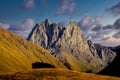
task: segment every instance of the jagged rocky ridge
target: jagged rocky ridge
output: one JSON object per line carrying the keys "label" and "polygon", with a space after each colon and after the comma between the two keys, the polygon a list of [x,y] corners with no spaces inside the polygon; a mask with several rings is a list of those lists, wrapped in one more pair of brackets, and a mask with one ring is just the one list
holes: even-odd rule
{"label": "jagged rocky ridge", "polygon": [[99,74],[106,75],[115,76],[120,77],[120,68],[119,70],[120,66],[120,46],[116,46],[118,47],[110,47],[108,48],[115,52],[117,53],[115,54],[117,54],[115,58],[110,65],[109,65],[101,71],[100,70]]}
{"label": "jagged rocky ridge", "polygon": [[46,49],[60,61],[67,67],[70,69],[75,70],[89,72],[95,72],[95,73],[100,71],[101,70],[109,64],[110,64],[116,55],[116,54],[107,48],[106,47],[98,46],[92,43],[92,41],[88,40],[85,38],[83,36],[79,26],[75,23],[77,22],[71,21],[68,26],[69,27],[64,27],[63,24],[59,23],[60,24],[52,23],[51,22],[51,21],[47,19],[46,20],[39,24],[37,24],[31,32],[28,38],[28,40],[32,41],[32,42],[37,44],[40,45]]}

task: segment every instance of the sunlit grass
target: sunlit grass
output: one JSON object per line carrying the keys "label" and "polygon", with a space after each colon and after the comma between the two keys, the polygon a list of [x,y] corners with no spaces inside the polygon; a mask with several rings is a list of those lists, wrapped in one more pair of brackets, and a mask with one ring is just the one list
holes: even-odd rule
{"label": "sunlit grass", "polygon": [[14,74],[4,75],[0,75],[1,80],[2,79],[7,79],[5,78],[10,79],[12,80],[13,79],[19,80],[17,79],[26,79],[30,80],[28,79],[32,80],[30,79],[45,80],[120,80],[120,78],[107,76],[103,76],[94,74],[89,74],[82,72],[73,71],[61,69],[47,69],[41,68],[43,69],[37,69],[26,72],[27,71],[21,72],[19,72]]}
{"label": "sunlit grass", "polygon": [[37,62],[43,62],[51,64],[55,66],[56,67],[66,68],[63,66],[65,65],[63,65],[59,62],[47,51],[43,48],[39,46],[35,45],[31,42],[29,42],[26,40],[20,37],[13,33],[8,31],[1,28],[0,29],[0,74],[10,72],[15,72],[24,70],[28,70],[32,69],[32,63]]}

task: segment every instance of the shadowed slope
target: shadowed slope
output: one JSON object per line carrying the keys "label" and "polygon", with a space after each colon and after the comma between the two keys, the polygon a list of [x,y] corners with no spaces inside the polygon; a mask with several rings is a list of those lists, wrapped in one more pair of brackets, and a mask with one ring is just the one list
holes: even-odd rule
{"label": "shadowed slope", "polygon": [[113,62],[100,72],[98,73],[100,74],[114,76],[119,76],[120,78],[120,68],[119,70],[120,66],[120,54],[118,54],[113,61]]}
{"label": "shadowed slope", "polygon": [[39,46],[34,45],[33,43],[29,42],[26,40],[20,37],[15,34],[4,29],[0,28],[0,74],[10,72],[14,72],[24,70],[28,70],[32,69],[32,63],[37,62],[41,62],[50,64],[56,67],[57,68],[65,68],[64,65],[63,65],[58,61],[47,51],[41,47]]}
{"label": "shadowed slope", "polygon": [[113,61],[113,62],[100,72],[98,73],[100,74],[114,76],[119,76],[120,78],[120,68],[119,70],[120,66],[120,46],[116,47],[110,49],[114,51],[115,51],[117,55]]}

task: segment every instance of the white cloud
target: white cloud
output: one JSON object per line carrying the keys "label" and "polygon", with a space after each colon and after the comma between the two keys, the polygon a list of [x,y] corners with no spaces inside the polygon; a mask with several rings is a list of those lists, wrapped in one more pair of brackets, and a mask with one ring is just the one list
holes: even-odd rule
{"label": "white cloud", "polygon": [[0,23],[0,27],[5,29],[9,28],[9,24]]}
{"label": "white cloud", "polygon": [[95,26],[100,24],[100,21],[102,17],[100,16],[90,17],[92,16],[84,16],[78,23],[78,24],[81,28],[82,30],[86,31],[90,29]]}
{"label": "white cloud", "polygon": [[[91,39],[93,42],[101,44],[105,46],[115,46],[120,45],[120,38],[115,38],[114,35],[115,37],[115,33],[116,35],[118,31],[117,31],[113,28],[109,28],[107,29],[101,29],[100,31],[96,31],[94,35],[92,34],[89,36],[93,37]],[[117,36],[118,36],[118,35],[117,34]]]}
{"label": "white cloud", "polygon": [[[117,20],[116,21],[113,25],[108,25],[104,26],[100,25],[100,17],[98,18],[93,17],[95,18],[93,18],[89,16],[85,16],[84,19],[83,17],[81,21],[80,19],[79,25],[82,25],[80,26],[83,32],[83,33],[87,39],[91,40],[95,43],[101,44],[105,46],[115,46],[120,45],[120,31],[119,27],[120,21],[119,19]],[[117,26],[116,24],[117,22]]]}
{"label": "white cloud", "polygon": [[105,11],[109,11],[115,16],[120,16],[120,2],[114,5],[110,8],[109,8]]}
{"label": "white cloud", "polygon": [[22,6],[22,9],[33,9],[35,6],[34,0],[24,0],[24,2]]}
{"label": "white cloud", "polygon": [[107,38],[109,39],[104,40],[100,40],[96,41],[98,40],[93,40],[93,42],[98,43],[105,46],[116,46],[120,45],[120,38],[117,39],[112,37]]}
{"label": "white cloud", "polygon": [[59,4],[60,2],[60,7],[57,9],[56,14],[57,15],[68,15],[74,13],[76,4],[74,1],[75,0],[58,0]]}
{"label": "white cloud", "polygon": [[112,36],[115,38],[119,38],[120,40],[120,31],[119,31]]}
{"label": "white cloud", "polygon": [[29,34],[35,25],[35,21],[34,20],[29,18],[29,19],[24,20],[24,21],[19,24],[14,24],[10,25],[9,30],[14,32],[19,35],[25,38],[27,38]]}

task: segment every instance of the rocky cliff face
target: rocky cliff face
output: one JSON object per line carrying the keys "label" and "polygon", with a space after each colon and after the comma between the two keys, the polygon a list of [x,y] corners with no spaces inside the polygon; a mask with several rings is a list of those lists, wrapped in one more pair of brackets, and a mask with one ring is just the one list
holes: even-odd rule
{"label": "rocky cliff face", "polygon": [[76,70],[80,71],[97,72],[99,71],[109,64],[113,60],[116,55],[113,52],[106,48],[102,48],[98,47],[91,42],[92,41],[87,41],[83,36],[79,26],[73,21],[70,22],[67,28],[65,28],[60,22],[59,24],[51,23],[50,20],[46,20],[41,23],[42,24],[37,24],[36,26],[31,33],[28,39],[28,40],[32,41],[32,42],[42,46],[46,49],[51,52],[52,56],[53,55],[67,67],[70,69]]}
{"label": "rocky cliff face", "polygon": [[[108,47],[102,46],[99,44],[95,44],[91,42],[93,41],[88,40],[88,44],[91,52],[95,57],[100,59],[108,63],[111,62],[112,62],[114,56],[115,58],[116,54],[117,53],[115,53],[110,49]],[[96,53],[97,53],[97,54],[96,55]]]}
{"label": "rocky cliff face", "polygon": [[55,44],[61,36],[65,28],[66,27],[62,27],[64,26],[60,23],[58,25],[54,23],[51,23],[50,20],[46,19],[48,20],[43,21],[41,24],[37,24],[30,34],[28,38],[28,40],[31,40],[32,42],[40,45],[47,49],[48,49],[55,46]]}

